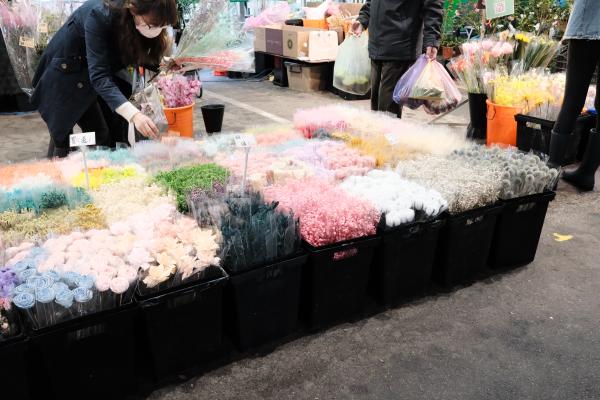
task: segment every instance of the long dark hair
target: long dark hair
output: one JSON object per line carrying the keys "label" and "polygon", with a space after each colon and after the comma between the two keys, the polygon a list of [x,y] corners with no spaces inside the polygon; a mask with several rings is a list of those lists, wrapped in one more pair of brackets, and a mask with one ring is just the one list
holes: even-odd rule
{"label": "long dark hair", "polygon": [[143,15],[146,21],[153,26],[159,26],[176,25],[178,18],[176,0],[105,0],[111,10],[114,32],[117,38],[122,61],[126,65],[135,65],[158,66],[166,50],[170,47],[167,32],[163,31],[158,37],[151,39],[145,37],[138,32],[132,12],[137,15]]}

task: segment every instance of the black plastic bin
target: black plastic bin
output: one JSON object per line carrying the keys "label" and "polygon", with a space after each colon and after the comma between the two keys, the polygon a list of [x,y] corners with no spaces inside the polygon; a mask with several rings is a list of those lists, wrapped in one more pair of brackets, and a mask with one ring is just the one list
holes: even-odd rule
{"label": "black plastic bin", "polygon": [[[517,123],[517,146],[520,150],[528,152],[530,151],[539,152],[545,154],[549,154],[549,149],[551,136],[551,132],[554,126],[555,122],[525,115],[518,114],[514,116]],[[564,165],[573,164],[576,160],[581,136],[578,131],[574,131],[572,138],[566,150],[564,158]]]}
{"label": "black plastic bin", "polygon": [[27,338],[23,335],[17,335],[8,339],[0,340],[0,391],[2,399],[14,399],[25,400],[30,399],[26,358],[27,354],[28,342]]}
{"label": "black plastic bin", "polygon": [[195,370],[213,362],[222,355],[223,329],[223,290],[228,275],[219,267],[210,267],[211,270],[206,279],[184,288],[139,301],[141,321],[141,329],[145,334],[145,340],[142,344],[147,353],[150,378],[158,384],[175,378],[180,374]]}
{"label": "black plastic bin", "polygon": [[502,203],[472,210],[455,215],[448,216],[446,223],[440,234],[436,265],[434,269],[434,278],[436,282],[446,287],[450,287],[471,281],[486,268],[498,216],[503,208]]}
{"label": "black plastic bin", "polygon": [[535,258],[538,245],[549,204],[555,197],[555,192],[546,192],[505,201],[503,210],[498,217],[488,265],[494,269],[517,267],[531,263]]}
{"label": "black plastic bin", "polygon": [[137,379],[134,331],[134,323],[138,310],[134,303],[114,310],[109,310],[68,321],[57,325],[32,332],[30,342],[30,367],[33,372],[32,397],[36,399],[127,399],[137,393]]}
{"label": "black plastic bin", "polygon": [[371,296],[380,304],[387,307],[395,306],[403,302],[423,295],[431,280],[439,234],[444,223],[443,219],[427,222],[417,223],[390,229],[382,232],[382,240],[377,250],[371,270],[369,289]]}
{"label": "black plastic bin", "polygon": [[287,336],[296,330],[299,316],[300,290],[302,271],[308,257],[305,253],[297,256],[248,271],[230,276],[227,294],[227,308],[226,317],[228,330],[237,347],[242,350],[261,345]]}
{"label": "black plastic bin", "polygon": [[375,250],[380,241],[380,237],[374,236],[317,248],[304,244],[309,252],[309,257],[304,273],[302,287],[302,313],[310,329],[320,329],[341,321],[347,320],[360,314],[364,308],[368,285],[368,281]]}

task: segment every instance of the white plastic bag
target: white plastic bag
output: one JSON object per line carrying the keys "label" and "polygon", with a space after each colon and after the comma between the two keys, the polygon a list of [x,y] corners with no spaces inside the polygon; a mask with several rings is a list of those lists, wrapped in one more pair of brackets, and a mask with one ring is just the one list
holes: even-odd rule
{"label": "white plastic bag", "polygon": [[371,63],[368,52],[368,37],[364,34],[359,37],[352,35],[347,38],[340,46],[334,68],[334,87],[344,92],[356,95],[362,96],[367,94],[371,88],[370,75],[371,77]]}

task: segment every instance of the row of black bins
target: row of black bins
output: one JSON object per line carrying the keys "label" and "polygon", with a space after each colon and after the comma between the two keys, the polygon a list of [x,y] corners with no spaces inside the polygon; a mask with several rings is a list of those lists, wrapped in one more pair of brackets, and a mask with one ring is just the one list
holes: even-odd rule
{"label": "row of black bins", "polygon": [[0,386],[6,399],[119,399],[136,398],[182,374],[193,374],[229,361],[232,354],[224,338],[230,338],[241,351],[298,334],[300,320],[311,331],[362,316],[368,298],[373,298],[383,309],[421,296],[431,288],[431,282],[445,289],[472,281],[488,271],[525,265],[534,259],[549,203],[556,194],[550,192],[512,200],[433,221],[380,231],[379,235],[321,248],[306,247],[306,252],[282,261],[229,276],[219,268],[215,268],[203,281],[153,297],[139,298],[137,302],[114,311],[108,311],[0,343]]}

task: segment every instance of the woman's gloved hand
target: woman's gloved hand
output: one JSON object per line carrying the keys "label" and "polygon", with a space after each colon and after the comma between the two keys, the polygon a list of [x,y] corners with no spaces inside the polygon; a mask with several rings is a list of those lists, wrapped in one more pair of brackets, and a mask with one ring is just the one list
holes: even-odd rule
{"label": "woman's gloved hand", "polygon": [[137,114],[135,114],[131,121],[134,125],[137,130],[144,136],[153,139],[157,139],[158,137],[159,131],[155,123],[148,117],[139,111]]}

